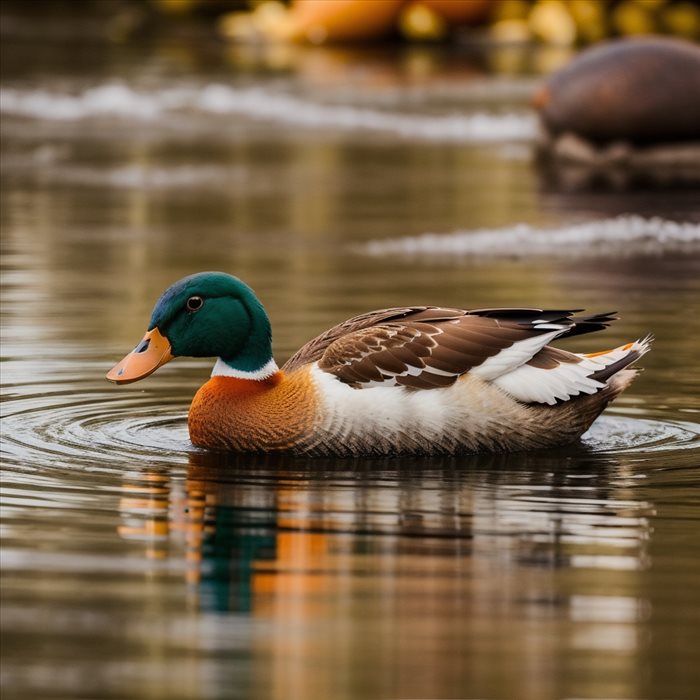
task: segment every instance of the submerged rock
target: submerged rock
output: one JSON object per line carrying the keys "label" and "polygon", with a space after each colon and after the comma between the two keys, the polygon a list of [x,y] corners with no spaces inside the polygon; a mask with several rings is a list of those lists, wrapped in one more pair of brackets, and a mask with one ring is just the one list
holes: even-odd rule
{"label": "submerged rock", "polygon": [[535,94],[533,102],[539,114],[542,128],[541,152],[555,159],[587,163],[599,166],[622,163],[634,167],[700,167],[700,47],[682,40],[651,37],[611,41],[583,52],[568,65],[548,78]]}

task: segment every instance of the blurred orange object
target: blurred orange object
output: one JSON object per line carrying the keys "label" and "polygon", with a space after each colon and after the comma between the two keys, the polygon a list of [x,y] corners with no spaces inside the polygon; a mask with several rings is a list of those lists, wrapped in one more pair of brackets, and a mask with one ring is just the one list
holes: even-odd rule
{"label": "blurred orange object", "polygon": [[498,0],[419,0],[421,4],[432,10],[443,18],[448,24],[453,25],[469,24],[480,20],[486,17],[494,6],[498,5]]}
{"label": "blurred orange object", "polygon": [[389,33],[394,27],[398,13],[404,0],[295,0],[290,8],[290,38],[297,40],[304,40],[317,44],[327,42],[359,41],[377,38]]}

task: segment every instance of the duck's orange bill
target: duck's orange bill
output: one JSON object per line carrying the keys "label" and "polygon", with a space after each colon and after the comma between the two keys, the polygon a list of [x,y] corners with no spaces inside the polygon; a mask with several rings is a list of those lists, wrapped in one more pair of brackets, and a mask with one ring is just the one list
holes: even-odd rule
{"label": "duck's orange bill", "polygon": [[123,359],[107,373],[106,378],[111,381],[120,384],[135,382],[151,374],[159,367],[173,359],[170,343],[167,338],[160,334],[158,327],[146,333],[141,342]]}

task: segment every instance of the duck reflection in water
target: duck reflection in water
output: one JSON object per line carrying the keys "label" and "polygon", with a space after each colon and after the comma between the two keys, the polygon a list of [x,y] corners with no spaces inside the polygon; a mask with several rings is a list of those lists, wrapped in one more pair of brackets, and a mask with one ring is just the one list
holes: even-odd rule
{"label": "duck reflection in water", "polygon": [[[562,669],[572,654],[598,654],[614,667],[614,678],[636,679],[647,600],[639,595],[648,563],[651,505],[637,499],[633,472],[613,457],[568,451],[435,459],[334,460],[193,453],[184,476],[175,469],[135,471],[124,476],[121,535],[145,544],[154,569],[183,570],[192,609],[215,613],[221,636],[244,635],[237,652],[251,664],[255,697],[333,697],[346,665],[362,669],[360,681],[377,697],[448,697],[457,687],[481,697],[496,682],[504,697],[551,697],[553,678],[528,672],[544,659]],[[590,696],[606,696],[605,679],[591,679]],[[509,654],[508,669],[487,660]]]}
{"label": "duck reflection in water", "polygon": [[145,556],[157,560],[184,555],[186,578],[203,609],[250,611],[257,596],[282,595],[308,595],[325,589],[329,578],[365,571],[379,572],[390,560],[436,572],[456,558],[465,570],[480,566],[480,555],[507,554],[510,568],[551,569],[573,567],[596,561],[612,568],[635,570],[644,567],[650,505],[633,499],[625,487],[625,469],[611,460],[593,459],[582,447],[578,456],[556,452],[433,459],[428,466],[423,459],[344,460],[322,463],[293,457],[192,453],[184,481],[165,469],[126,473],[122,489],[120,536],[146,543]]}

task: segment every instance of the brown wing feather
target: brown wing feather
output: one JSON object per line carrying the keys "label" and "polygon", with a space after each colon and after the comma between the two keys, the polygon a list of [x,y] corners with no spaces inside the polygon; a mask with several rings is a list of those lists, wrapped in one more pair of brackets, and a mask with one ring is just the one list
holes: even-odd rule
{"label": "brown wing feather", "polygon": [[396,307],[369,312],[349,319],[327,330],[301,347],[283,366],[283,370],[288,372],[306,364],[320,360],[326,349],[333,342],[346,335],[362,329],[378,325],[384,322],[405,318],[409,316],[414,317],[428,316],[432,320],[447,317],[455,317],[466,313],[457,309],[447,309],[435,307]]}
{"label": "brown wing feather", "polygon": [[526,364],[541,369],[554,369],[558,367],[563,363],[572,364],[576,364],[582,362],[582,357],[570,352],[549,346],[545,346],[529,360]]}
{"label": "brown wing feather", "polygon": [[[572,317],[575,311],[522,308],[466,310],[436,307],[397,307],[368,313],[350,319],[328,330],[302,347],[282,368],[289,371],[317,360],[321,369],[358,388],[378,383],[428,389],[451,385],[460,376],[515,343],[533,336],[559,329],[563,335],[585,332],[603,327],[613,319],[606,314],[590,317]],[[563,351],[552,350],[551,354],[540,354],[535,361],[545,364],[570,360],[558,354]],[[577,322],[583,327],[580,331],[575,330]]]}
{"label": "brown wing feather", "polygon": [[319,368],[334,375],[341,381],[358,388],[379,383],[389,386],[396,385],[422,389],[440,388],[453,384],[458,377],[513,344],[540,332],[529,327],[506,321],[463,314],[428,323],[422,320],[415,322],[412,318],[360,329],[339,338],[329,345],[319,361]]}

